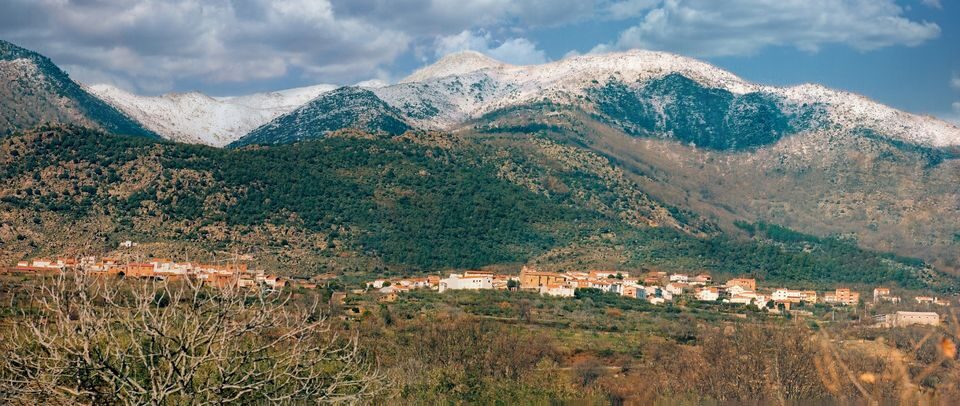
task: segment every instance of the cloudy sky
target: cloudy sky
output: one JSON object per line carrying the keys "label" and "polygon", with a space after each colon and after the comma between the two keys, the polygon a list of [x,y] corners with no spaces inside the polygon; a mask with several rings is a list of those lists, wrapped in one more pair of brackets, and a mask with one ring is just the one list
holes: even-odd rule
{"label": "cloudy sky", "polygon": [[530,64],[562,59],[569,55],[639,48],[663,50],[703,59],[756,82],[780,85],[813,82],[860,93],[902,109],[960,121],[960,2],[951,0],[379,0],[0,0],[0,37],[49,56],[75,78],[85,83],[110,83],[143,94],[198,90],[215,95],[230,95],[324,83],[350,84],[369,79],[394,81],[450,52],[472,48],[509,63]]}

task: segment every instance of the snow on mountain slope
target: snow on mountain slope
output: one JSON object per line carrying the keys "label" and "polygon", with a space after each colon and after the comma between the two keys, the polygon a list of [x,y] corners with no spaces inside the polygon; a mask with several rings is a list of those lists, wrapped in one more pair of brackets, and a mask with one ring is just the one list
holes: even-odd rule
{"label": "snow on mountain slope", "polygon": [[484,69],[492,69],[509,67],[510,65],[495,60],[481,53],[473,51],[463,51],[456,53],[446,55],[435,63],[417,70],[406,78],[402,79],[399,83],[406,83],[421,82],[444,77],[457,75],[461,75]]}
{"label": "snow on mountain slope", "polygon": [[291,111],[324,93],[337,88],[333,85],[321,85],[233,97],[210,97],[197,92],[183,93],[172,93],[156,97],[138,96],[109,85],[93,85],[86,88],[92,93],[138,120],[146,127],[171,140],[190,143],[198,143],[221,147],[241,137],[256,128],[283,114]]}
{"label": "snow on mountain slope", "polygon": [[915,143],[938,147],[960,146],[960,127],[934,117],[908,113],[890,107],[853,93],[834,90],[816,84],[805,84],[786,88],[764,87],[765,91],[777,94],[797,104],[821,103],[829,106],[828,113],[831,121],[847,128],[863,127],[873,129],[884,135]]}
{"label": "snow on mountain slope", "polygon": [[498,109],[546,99],[561,103],[579,103],[591,88],[595,88],[613,80],[635,87],[673,73],[678,73],[707,87],[724,89],[736,95],[759,92],[780,96],[785,102],[799,105],[817,103],[825,106],[831,122],[845,129],[870,128],[886,136],[935,147],[960,146],[960,127],[934,118],[899,111],[855,94],[827,89],[816,84],[781,88],[750,83],[731,73],[697,60],[663,52],[634,50],[625,52],[578,56],[540,65],[516,66],[499,62],[476,52],[467,52],[449,55],[430,66],[420,69],[397,84],[372,90],[384,101],[406,113],[411,122],[419,127],[437,129],[452,129],[468,120]]}

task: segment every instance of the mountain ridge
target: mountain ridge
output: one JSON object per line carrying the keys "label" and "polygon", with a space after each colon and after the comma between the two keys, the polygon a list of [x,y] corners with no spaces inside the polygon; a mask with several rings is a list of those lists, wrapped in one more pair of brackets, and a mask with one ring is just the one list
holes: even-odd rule
{"label": "mountain ridge", "polygon": [[[476,52],[468,52],[449,55],[432,65],[422,68],[396,84],[370,89],[381,101],[400,111],[412,126],[420,129],[451,131],[494,111],[547,100],[557,103],[582,106],[588,110],[599,110],[588,97],[598,89],[614,83],[634,91],[678,75],[689,79],[708,91],[721,90],[736,96],[755,94],[774,99],[777,108],[784,111],[797,110],[817,106],[822,110],[820,120],[827,126],[838,126],[851,133],[861,128],[869,128],[884,136],[916,144],[937,147],[960,147],[960,127],[935,118],[903,112],[849,92],[832,90],[820,85],[805,84],[788,87],[769,86],[748,82],[731,73],[704,62],[668,53],[635,50],[626,52],[579,56],[539,65],[518,66],[501,63]],[[673,100],[665,94],[658,103],[669,103]]]}
{"label": "mountain ridge", "polygon": [[0,39],[0,100],[4,101],[0,106],[0,134],[21,131],[44,123],[75,123],[102,129],[119,134],[159,138],[158,134],[142,126],[139,122],[88,92],[84,87],[73,80],[47,57]]}

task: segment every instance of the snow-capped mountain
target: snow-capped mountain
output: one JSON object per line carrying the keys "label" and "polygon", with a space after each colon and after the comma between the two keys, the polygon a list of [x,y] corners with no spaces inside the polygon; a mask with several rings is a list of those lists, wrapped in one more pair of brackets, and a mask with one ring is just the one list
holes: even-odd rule
{"label": "snow-capped mountain", "polygon": [[939,119],[902,112],[858,95],[808,84],[791,87],[775,87],[750,83],[731,73],[697,60],[668,53],[636,50],[626,52],[578,56],[540,65],[520,66],[505,64],[475,52],[465,52],[446,56],[434,64],[417,71],[397,84],[372,90],[384,101],[406,113],[411,123],[419,127],[435,129],[451,129],[466,121],[498,109],[546,99],[556,102],[580,104],[592,90],[616,81],[630,88],[639,88],[650,82],[672,74],[677,74],[692,80],[706,88],[725,90],[734,95],[761,94],[777,97],[779,104],[799,106],[816,104],[822,106],[830,123],[846,129],[868,128],[886,136],[929,146],[940,147],[960,145],[960,128]]}
{"label": "snow-capped mountain", "polygon": [[[398,113],[407,126],[424,129],[453,130],[492,111],[544,101],[576,107],[605,116],[608,123],[634,135],[655,135],[723,149],[760,146],[790,134],[825,128],[851,133],[866,129],[887,138],[934,147],[960,146],[960,128],[942,120],[903,112],[851,93],[809,84],[790,87],[776,87],[751,83],[705,62],[668,53],[636,50],[625,52],[577,56],[545,64],[524,66],[510,65],[471,51],[449,55],[390,86],[378,81],[358,84]],[[219,146],[229,145],[262,126],[267,129],[257,132],[256,139],[269,142],[271,130],[286,133],[278,139],[288,140],[291,130],[281,128],[280,123],[310,123],[323,131],[306,128],[296,129],[297,139],[324,134],[333,124],[365,120],[345,120],[343,109],[327,112],[317,106],[338,106],[332,99],[298,113],[298,118],[273,122],[337,86],[322,85],[245,96],[212,98],[199,93],[177,93],[156,97],[137,96],[108,85],[88,86],[88,90],[168,139]],[[718,138],[744,137],[748,139],[717,142]],[[336,120],[325,120],[325,115],[336,114]],[[304,112],[317,117],[307,121]]]}
{"label": "snow-capped mountain", "polygon": [[89,93],[49,59],[41,55],[0,39],[0,135],[28,129],[41,124],[71,124],[95,128],[119,134],[156,138],[159,137],[128,116]]}
{"label": "snow-capped mountain", "polygon": [[291,111],[337,86],[325,84],[279,91],[232,97],[210,97],[198,92],[165,94],[157,97],[139,96],[109,85],[87,86],[89,91],[138,120],[148,128],[168,139],[182,142],[206,144],[219,147],[228,144],[260,126],[283,114]]}

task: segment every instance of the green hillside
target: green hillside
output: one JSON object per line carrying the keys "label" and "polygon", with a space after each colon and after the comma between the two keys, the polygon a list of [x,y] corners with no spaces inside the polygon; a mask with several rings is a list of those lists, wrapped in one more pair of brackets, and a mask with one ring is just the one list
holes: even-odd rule
{"label": "green hillside", "polygon": [[632,135],[670,138],[703,148],[721,150],[743,150],[771,144],[783,137],[815,126],[820,113],[815,106],[786,106],[775,96],[758,92],[736,95],[727,90],[708,88],[680,74],[672,73],[662,78],[652,80],[637,88],[618,81],[611,81],[602,86],[590,89],[589,94],[598,111],[603,114],[603,119]]}
{"label": "green hillside", "polygon": [[254,144],[283,144],[323,137],[329,132],[345,129],[355,129],[375,134],[392,135],[399,135],[411,128],[404,120],[401,113],[381,100],[371,91],[355,87],[344,87],[322,95],[309,103],[258,128],[234,142],[228,147],[237,147]]}
{"label": "green hillside", "polygon": [[[290,145],[229,150],[113,136],[76,127],[46,129],[5,138],[0,146],[0,206],[7,215],[0,226],[4,260],[46,253],[111,250],[116,242],[128,238],[170,249],[169,254],[235,249],[250,250],[284,258],[273,265],[286,272],[305,274],[355,267],[362,269],[430,270],[528,262],[557,266],[710,270],[723,274],[753,274],[766,280],[820,286],[836,282],[864,283],[889,282],[904,286],[949,289],[952,283],[920,262],[867,252],[850,244],[821,244],[807,253],[775,239],[740,240],[712,232],[707,222],[648,198],[610,169],[609,161],[596,155],[571,153],[572,149],[540,135],[461,138],[439,134],[408,135],[388,138],[340,132],[321,139]],[[632,199],[615,199],[633,189]],[[551,158],[561,155],[569,157],[567,161]]]}

